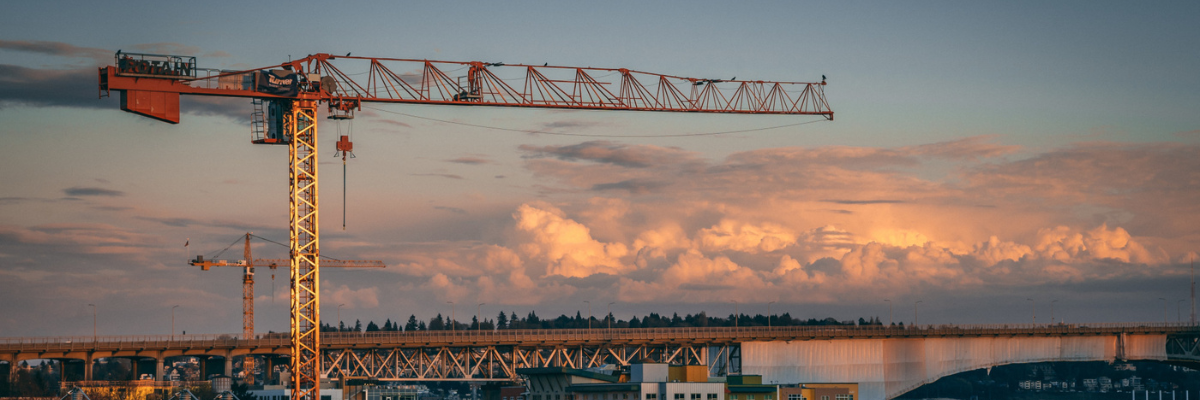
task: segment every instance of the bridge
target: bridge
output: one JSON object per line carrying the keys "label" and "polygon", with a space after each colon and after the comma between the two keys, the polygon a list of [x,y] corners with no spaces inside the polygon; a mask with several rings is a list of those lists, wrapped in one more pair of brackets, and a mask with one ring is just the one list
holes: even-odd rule
{"label": "bridge", "polygon": [[[1051,361],[1151,360],[1200,367],[1200,327],[1186,324],[1148,323],[1140,324],[967,325],[889,327],[881,326],[822,326],[678,328],[322,333],[322,375],[335,379],[344,376],[362,376],[388,381],[516,381],[518,368],[553,367],[587,368],[610,364],[625,365],[647,359],[671,364],[706,365],[713,376],[742,373],[763,375],[763,381],[784,383],[859,382],[861,399],[889,399],[944,376],[997,365]],[[268,374],[274,361],[289,355],[290,338],[284,334],[259,334],[247,340],[239,334],[213,335],[0,338],[0,359],[11,366],[30,359],[82,360],[84,366],[102,358],[129,358],[135,367],[144,362],[155,361],[155,379],[163,379],[163,362],[170,357],[190,356],[224,359],[224,372],[231,376],[234,357],[266,357]],[[91,380],[91,368],[84,368],[84,380]]]}

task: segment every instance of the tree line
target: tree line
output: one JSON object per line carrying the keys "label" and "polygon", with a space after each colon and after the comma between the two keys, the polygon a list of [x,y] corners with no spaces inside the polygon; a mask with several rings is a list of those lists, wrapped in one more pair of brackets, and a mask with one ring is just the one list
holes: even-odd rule
{"label": "tree line", "polygon": [[341,322],[336,327],[325,323],[321,325],[321,332],[427,331],[458,330],[548,329],[650,328],[669,327],[711,327],[792,326],[850,326],[883,325],[877,317],[840,321],[831,317],[823,319],[810,318],[806,319],[794,318],[788,313],[769,316],[760,315],[732,314],[726,317],[710,316],[703,312],[681,316],[677,312],[669,317],[652,312],[641,319],[636,315],[628,320],[615,319],[611,314],[600,317],[583,317],[579,311],[573,318],[564,314],[554,318],[541,318],[535,312],[531,311],[523,318],[515,312],[500,312],[495,319],[485,318],[482,322],[472,315],[470,322],[452,321],[439,313],[427,322],[411,315],[404,324],[388,319],[381,326],[370,320],[365,326],[357,319],[352,327]]}

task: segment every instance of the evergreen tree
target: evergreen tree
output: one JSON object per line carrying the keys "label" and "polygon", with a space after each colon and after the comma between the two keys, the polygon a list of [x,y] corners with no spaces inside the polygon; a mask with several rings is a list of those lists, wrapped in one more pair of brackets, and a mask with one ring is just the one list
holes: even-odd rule
{"label": "evergreen tree", "polygon": [[498,315],[496,321],[496,329],[504,329],[508,328],[508,319],[505,313],[502,310]]}
{"label": "evergreen tree", "polygon": [[353,331],[356,332],[362,332],[362,325],[360,321],[356,319],[356,323],[354,328]]}
{"label": "evergreen tree", "polygon": [[366,332],[373,332],[380,331],[380,328],[372,321],[370,321],[366,327]]}
{"label": "evergreen tree", "polygon": [[446,324],[441,314],[439,312],[430,322],[428,326],[428,330],[446,330]]}
{"label": "evergreen tree", "polygon": [[418,321],[415,317],[415,315],[410,315],[410,317],[404,328],[405,331],[423,330],[423,328],[419,329],[418,325]]}
{"label": "evergreen tree", "polygon": [[424,321],[420,321],[417,329],[423,331],[428,330],[428,329]]}

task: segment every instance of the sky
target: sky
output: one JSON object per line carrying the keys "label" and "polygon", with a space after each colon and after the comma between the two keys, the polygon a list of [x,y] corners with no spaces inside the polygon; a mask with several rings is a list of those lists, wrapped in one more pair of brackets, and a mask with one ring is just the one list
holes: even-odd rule
{"label": "sky", "polygon": [[[183,98],[181,124],[171,125],[120,111],[115,98],[97,99],[96,67],[112,64],[115,51],[192,55],[203,68],[242,69],[270,66],[318,52],[364,56],[624,68],[683,76],[829,82],[824,91],[837,119],[800,125],[819,117],[551,110],[370,104],[351,123],[321,119],[321,254],[342,259],[383,260],[386,270],[321,269],[323,321],[428,320],[438,314],[469,321],[477,312],[549,316],[612,312],[617,318],[672,313],[789,313],[794,317],[953,324],[1151,322],[1189,318],[1190,264],[1200,244],[1200,43],[1200,3],[1183,1],[915,2],[392,2],[192,3],[63,1],[9,3],[0,25],[0,223],[0,337],[91,335],[94,312],[99,335],[169,334],[173,310],[175,331],[230,334],[241,331],[241,269],[200,270],[185,263],[199,253],[212,258],[247,232],[287,243],[287,148],[249,144],[249,102],[244,99]],[[287,331],[287,272],[258,268],[255,287],[257,331]],[[339,134],[351,134],[356,146],[344,180],[332,145]],[[256,257],[284,258],[286,248],[260,239],[253,248]],[[772,128],[712,136],[644,137]],[[237,244],[219,258],[241,259]]]}

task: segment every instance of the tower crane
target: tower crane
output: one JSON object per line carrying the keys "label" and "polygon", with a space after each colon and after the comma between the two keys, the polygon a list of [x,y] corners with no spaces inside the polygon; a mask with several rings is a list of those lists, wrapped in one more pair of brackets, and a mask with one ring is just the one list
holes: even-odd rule
{"label": "tower crane", "polygon": [[[195,259],[189,261],[190,266],[198,266],[206,272],[213,267],[243,267],[243,337],[251,340],[254,336],[254,275],[256,266],[267,266],[273,271],[280,265],[289,265],[291,260],[281,259],[253,259],[251,250],[250,241],[253,234],[246,232],[244,243],[244,259],[235,261],[217,260],[207,260],[201,255],[197,255]],[[373,260],[368,261],[327,259],[322,262],[322,267],[363,268],[385,268],[385,264],[381,261]],[[253,370],[253,359],[247,356],[243,368],[249,371]],[[247,384],[253,383],[253,374],[247,374]]]}
{"label": "tower crane", "polygon": [[[475,61],[469,62],[340,56],[321,53],[267,67],[241,71],[222,71],[198,68],[195,57],[116,52],[114,66],[100,67],[98,73],[100,98],[119,91],[121,110],[171,123],[178,123],[180,95],[239,97],[252,99],[256,111],[252,116],[251,143],[289,146],[289,174],[291,354],[290,367],[293,400],[319,399],[320,356],[319,317],[319,244],[317,106],[324,103],[331,119],[348,119],[366,102],[439,105],[744,114],[812,115],[832,120],[834,114],[824,96],[825,82],[783,82],[752,80],[698,78],[644,72],[628,69],[513,64]],[[466,68],[465,85],[448,75]],[[501,78],[497,71],[515,72],[524,78]],[[341,139],[337,149],[350,149],[350,140]]]}

